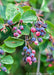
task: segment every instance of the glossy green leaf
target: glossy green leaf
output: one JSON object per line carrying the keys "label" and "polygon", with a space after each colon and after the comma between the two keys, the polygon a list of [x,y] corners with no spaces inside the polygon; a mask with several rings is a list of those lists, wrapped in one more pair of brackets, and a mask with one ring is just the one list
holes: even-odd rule
{"label": "glossy green leaf", "polygon": [[14,60],[13,60],[12,56],[8,55],[9,56],[6,56],[0,61],[4,64],[13,64]]}
{"label": "glossy green leaf", "polygon": [[12,48],[8,47],[4,44],[3,43],[2,48],[3,50],[8,53],[11,53],[15,52],[15,48]]}
{"label": "glossy green leaf", "polygon": [[45,12],[49,12],[49,8],[47,6],[46,0],[43,0],[41,8],[41,10]]}
{"label": "glossy green leaf", "polygon": [[4,21],[1,17],[0,19],[0,29],[4,28],[3,27]]}
{"label": "glossy green leaf", "polygon": [[37,20],[36,12],[32,10],[27,10],[29,11],[24,12],[21,19],[22,19],[24,23],[27,23]]}
{"label": "glossy green leaf", "polygon": [[19,39],[8,37],[4,42],[6,46],[7,46],[11,48],[13,48],[23,45],[24,41],[25,40]]}
{"label": "glossy green leaf", "polygon": [[46,21],[47,25],[47,30],[46,28],[47,32],[49,32],[54,38],[54,24],[50,23],[52,22]]}
{"label": "glossy green leaf", "polygon": [[30,10],[31,7],[29,6],[24,6],[22,7],[24,11]]}

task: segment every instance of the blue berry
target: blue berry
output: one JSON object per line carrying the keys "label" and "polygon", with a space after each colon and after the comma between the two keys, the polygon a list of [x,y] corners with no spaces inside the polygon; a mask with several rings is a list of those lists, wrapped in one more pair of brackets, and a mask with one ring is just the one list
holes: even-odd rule
{"label": "blue berry", "polygon": [[43,36],[44,36],[44,32],[41,32],[40,35]]}
{"label": "blue berry", "polygon": [[8,20],[7,22],[9,25],[13,25],[13,24],[12,20]]}
{"label": "blue berry", "polygon": [[4,55],[4,51],[0,49],[0,54]]}
{"label": "blue berry", "polygon": [[37,22],[38,25],[42,25],[42,22],[40,21]]}
{"label": "blue berry", "polygon": [[54,48],[54,47],[50,47],[50,48],[53,52]]}
{"label": "blue berry", "polygon": [[34,62],[36,62],[37,61],[35,56],[32,60]]}
{"label": "blue berry", "polygon": [[36,28],[36,31],[40,31],[40,28]]}
{"label": "blue berry", "polygon": [[20,28],[22,31],[24,29],[23,25],[21,25]]}
{"label": "blue berry", "polygon": [[31,40],[32,42],[36,41],[36,38],[33,37]]}
{"label": "blue berry", "polygon": [[40,29],[41,32],[44,32],[44,28],[42,26]]}
{"label": "blue berry", "polygon": [[42,38],[38,38],[38,41],[41,42],[43,41]]}
{"label": "blue berry", "polygon": [[6,67],[2,67],[2,71],[7,71]]}
{"label": "blue berry", "polygon": [[33,57],[34,57],[35,54],[31,53],[30,56]]}
{"label": "blue berry", "polygon": [[29,54],[31,53],[31,49],[27,49],[26,53]]}
{"label": "blue berry", "polygon": [[43,26],[41,27],[47,28],[47,24],[43,24]]}
{"label": "blue berry", "polygon": [[25,51],[29,48],[26,46],[22,48],[24,49],[23,50]]}

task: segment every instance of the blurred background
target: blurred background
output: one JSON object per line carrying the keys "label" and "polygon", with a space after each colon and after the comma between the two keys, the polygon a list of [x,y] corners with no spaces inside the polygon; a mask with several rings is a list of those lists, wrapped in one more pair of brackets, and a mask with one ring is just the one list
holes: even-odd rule
{"label": "blurred background", "polygon": [[[44,20],[48,20],[54,24],[54,0],[0,0],[0,15],[5,21],[6,19],[6,14],[5,16],[6,9],[8,4],[11,3],[17,5],[20,3],[22,7],[27,5],[32,6],[30,7],[38,13],[39,12],[43,14],[44,16],[43,15]],[[30,72],[35,73],[37,68],[37,64],[32,64],[32,66],[27,65],[29,64],[26,65],[23,63],[22,58],[21,51],[22,53],[22,47],[18,47],[15,53],[11,54],[13,56],[14,60],[14,64],[13,65],[9,65],[9,68],[11,68],[10,74],[8,74],[2,71],[1,70],[0,75],[36,75],[34,74],[29,74],[27,73],[32,73]],[[40,72],[43,73],[47,73],[47,70],[45,68],[47,67],[45,67],[43,62],[41,62],[41,67]],[[49,74],[44,74],[47,75]],[[8,65],[7,64],[7,66],[8,66]]]}

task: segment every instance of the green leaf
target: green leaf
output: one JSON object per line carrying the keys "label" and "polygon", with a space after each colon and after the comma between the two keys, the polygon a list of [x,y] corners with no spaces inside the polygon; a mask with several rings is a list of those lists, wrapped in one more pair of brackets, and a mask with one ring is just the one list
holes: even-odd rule
{"label": "green leaf", "polygon": [[16,6],[13,4],[8,4],[6,10],[6,18],[8,19],[12,19],[19,13]]}
{"label": "green leaf", "polygon": [[14,60],[13,60],[12,56],[8,55],[9,56],[6,56],[2,59],[1,60],[2,63],[5,64],[13,64]]}
{"label": "green leaf", "polygon": [[0,19],[0,29],[4,28],[3,27],[4,21],[1,17]]}
{"label": "green leaf", "polygon": [[11,53],[15,52],[15,48],[12,48],[8,47],[4,44],[3,43],[2,48],[3,50],[8,53]]}
{"label": "green leaf", "polygon": [[32,10],[27,10],[29,11],[24,12],[21,19],[22,19],[24,23],[27,23],[32,22],[36,20],[37,20],[36,12]]}
{"label": "green leaf", "polygon": [[22,25],[24,26],[24,30],[20,32],[22,32],[22,35],[29,35],[30,31],[30,29],[28,25]]}
{"label": "green leaf", "polygon": [[24,6],[22,7],[24,11],[30,10],[31,7],[29,6]]}
{"label": "green leaf", "polygon": [[32,6],[32,7],[36,8],[36,4],[37,0],[29,0],[29,2]]}
{"label": "green leaf", "polygon": [[44,40],[46,41],[42,41],[44,42],[40,44],[39,47],[40,51],[46,50],[45,49],[47,46],[49,41],[48,40]]}
{"label": "green leaf", "polygon": [[4,42],[6,46],[11,47],[9,48],[13,48],[23,45],[24,41],[25,40],[13,38],[12,37],[8,37]]}
{"label": "green leaf", "polygon": [[14,17],[12,21],[15,22],[19,21],[21,17],[21,13],[18,14]]}
{"label": "green leaf", "polygon": [[47,6],[46,0],[43,0],[42,5],[40,10],[44,11],[45,12],[49,12],[49,8]]}
{"label": "green leaf", "polygon": [[54,24],[50,23],[52,22],[46,21],[47,25],[47,30],[46,28],[47,32],[49,32],[54,38]]}
{"label": "green leaf", "polygon": [[47,70],[48,73],[54,73],[54,66],[50,67],[48,67]]}
{"label": "green leaf", "polygon": [[1,17],[5,19],[6,21],[6,14],[5,16],[6,7],[1,5],[0,6],[0,13]]}
{"label": "green leaf", "polygon": [[49,37],[49,33],[46,32],[45,36],[42,38],[47,39],[49,39],[50,35]]}

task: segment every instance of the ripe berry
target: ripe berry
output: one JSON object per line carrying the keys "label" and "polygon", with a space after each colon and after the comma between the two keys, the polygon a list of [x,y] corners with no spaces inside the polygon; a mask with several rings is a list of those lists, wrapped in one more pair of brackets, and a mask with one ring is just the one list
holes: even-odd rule
{"label": "ripe berry", "polygon": [[36,53],[35,50],[32,50],[32,53],[35,54]]}
{"label": "ripe berry", "polygon": [[40,32],[36,32],[36,36],[40,36]]}
{"label": "ripe berry", "polygon": [[42,25],[42,22],[40,21],[37,22],[38,25]]}
{"label": "ripe berry", "polygon": [[38,38],[39,43],[40,42],[43,42],[42,38]]}
{"label": "ripe berry", "polygon": [[17,32],[20,34],[21,34],[21,32],[18,28]]}
{"label": "ripe berry", "polygon": [[12,20],[8,20],[7,22],[9,25],[13,25],[13,24]]}
{"label": "ripe berry", "polygon": [[13,30],[16,30],[17,28],[18,27],[13,27]]}
{"label": "ripe berry", "polygon": [[26,60],[27,62],[31,62],[31,57],[27,57]]}
{"label": "ripe berry", "polygon": [[18,21],[22,24],[23,22],[23,20]]}
{"label": "ripe berry", "polygon": [[31,32],[33,33],[37,31],[36,30],[35,28],[31,28]]}
{"label": "ripe berry", "polygon": [[17,37],[19,34],[15,32],[13,35],[15,36],[13,37]]}
{"label": "ripe berry", "polygon": [[36,28],[36,31],[40,31],[40,28]]}
{"label": "ripe berry", "polygon": [[2,71],[6,71],[5,72],[7,71],[6,67],[2,67]]}
{"label": "ripe berry", "polygon": [[31,49],[27,49],[26,53],[29,54],[31,53]]}
{"label": "ripe berry", "polygon": [[24,29],[23,25],[21,25],[20,28],[22,31]]}
{"label": "ripe berry", "polygon": [[38,41],[35,41],[34,44],[37,45],[38,45]]}
{"label": "ripe berry", "polygon": [[50,48],[53,52],[54,48],[54,47],[50,47]]}
{"label": "ripe berry", "polygon": [[36,38],[33,37],[31,40],[32,42],[36,41]]}
{"label": "ripe berry", "polygon": [[37,62],[36,57],[32,58],[32,60],[34,63]]}
{"label": "ripe berry", "polygon": [[44,32],[44,28],[42,26],[40,29],[41,32]]}
{"label": "ripe berry", "polygon": [[39,34],[43,37],[44,36],[44,32],[42,32]]}
{"label": "ripe berry", "polygon": [[4,51],[0,49],[0,54],[4,55]]}
{"label": "ripe berry", "polygon": [[0,62],[0,68],[2,64]]}
{"label": "ripe berry", "polygon": [[33,59],[34,55],[32,52],[30,55]]}
{"label": "ripe berry", "polygon": [[29,65],[32,65],[32,61],[31,62],[30,60]]}
{"label": "ripe berry", "polygon": [[26,45],[24,48],[23,46],[23,50],[26,51],[28,51],[26,50],[28,49]]}
{"label": "ripe berry", "polygon": [[43,26],[41,27],[47,28],[47,24],[43,24]]}
{"label": "ripe berry", "polygon": [[47,66],[51,67],[54,65],[50,64]]}

